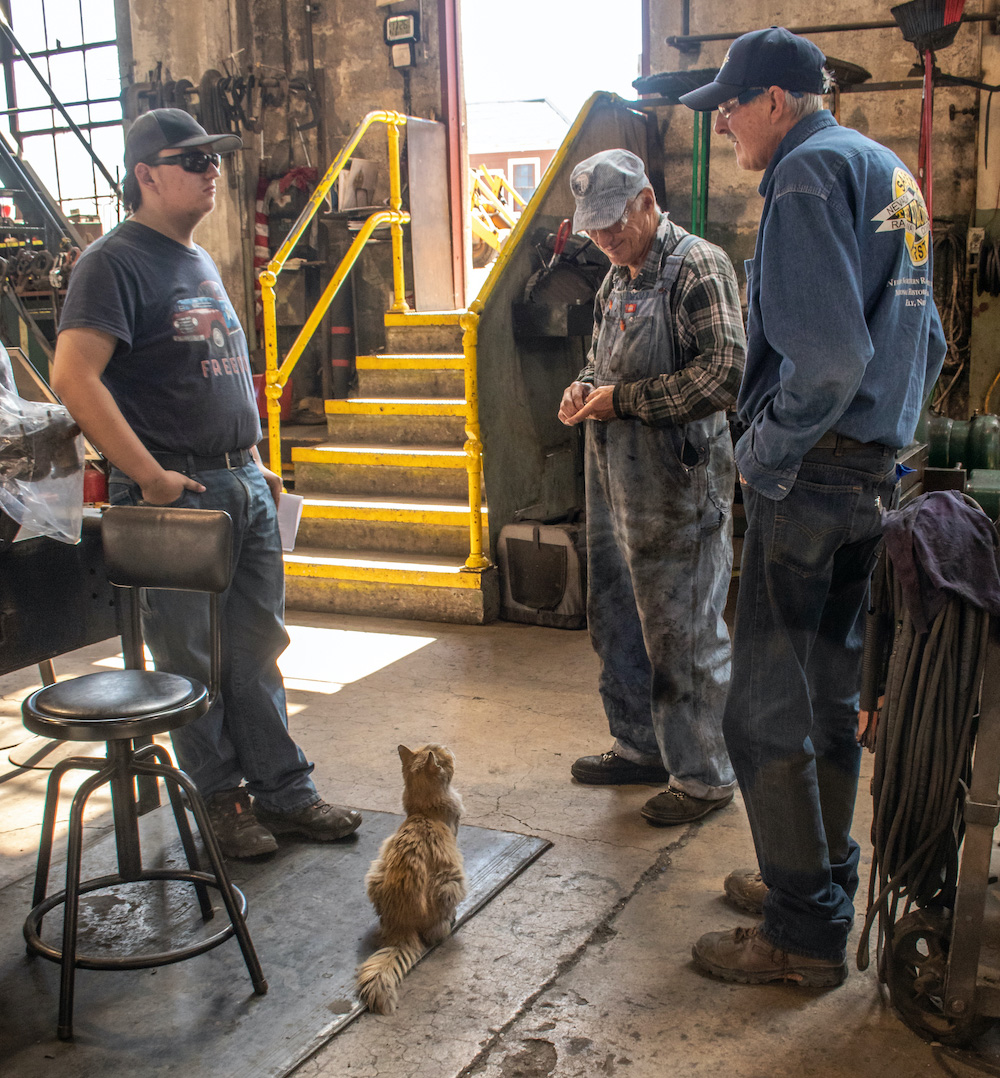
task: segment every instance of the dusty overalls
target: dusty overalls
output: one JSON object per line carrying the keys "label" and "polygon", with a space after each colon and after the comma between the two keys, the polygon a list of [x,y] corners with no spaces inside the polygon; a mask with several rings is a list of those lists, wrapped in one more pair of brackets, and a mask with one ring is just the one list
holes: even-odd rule
{"label": "dusty overalls", "polygon": [[[719,412],[684,425],[654,428],[630,418],[586,423],[586,485],[590,635],[601,662],[600,691],[618,754],[637,763],[663,762],[671,776],[670,785],[695,797],[715,797],[735,783],[720,728],[730,676],[730,640],[723,616],[732,567],[732,500],[735,477],[731,437],[725,415]],[[678,367],[671,314],[671,295],[684,256],[695,238],[684,236],[672,253],[665,249],[657,282],[652,289],[614,288],[606,301],[594,352],[596,386],[668,375]]]}

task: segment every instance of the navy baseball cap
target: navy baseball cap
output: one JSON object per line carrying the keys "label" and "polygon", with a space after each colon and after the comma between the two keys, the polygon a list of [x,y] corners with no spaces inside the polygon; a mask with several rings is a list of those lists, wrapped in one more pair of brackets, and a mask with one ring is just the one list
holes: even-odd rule
{"label": "navy baseball cap", "polygon": [[822,94],[825,87],[824,54],[814,43],[781,27],[772,27],[743,34],[733,42],[714,81],[680,96],[679,101],[695,111],[712,111],[724,102],[751,88],[777,86],[789,91]]}
{"label": "navy baseball cap", "polygon": [[646,188],[651,186],[641,158],[626,150],[618,148],[599,152],[577,164],[571,173],[570,184],[576,203],[573,225],[574,232],[609,228],[622,217],[628,203]]}
{"label": "navy baseball cap", "polygon": [[126,171],[132,172],[136,164],[153,158],[164,149],[209,146],[217,153],[227,153],[243,147],[240,136],[231,134],[211,135],[186,111],[174,108],[164,108],[151,110],[139,116],[129,129],[125,141],[125,161]]}

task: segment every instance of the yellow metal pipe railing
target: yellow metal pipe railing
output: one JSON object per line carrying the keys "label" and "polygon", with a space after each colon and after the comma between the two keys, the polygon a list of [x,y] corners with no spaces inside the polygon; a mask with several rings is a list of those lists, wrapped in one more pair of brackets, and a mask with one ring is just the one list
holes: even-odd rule
{"label": "yellow metal pipe railing", "polygon": [[[265,344],[265,392],[267,403],[270,468],[281,476],[280,398],[295,365],[361,250],[377,226],[389,223],[392,243],[394,290],[393,312],[409,311],[405,298],[402,226],[410,221],[409,214],[402,212],[399,128],[407,122],[405,114],[379,109],[366,115],[335,159],[318,185],[281,246],[260,276]],[[277,342],[276,291],[277,279],[292,251],[317,212],[365,133],[374,123],[385,123],[388,129],[390,187],[390,210],[377,212],[368,218],[307,320],[283,363],[279,367]]]}
{"label": "yellow metal pipe railing", "polygon": [[[280,400],[284,386],[356,259],[376,228],[388,223],[392,240],[394,299],[389,311],[401,315],[410,311],[405,295],[402,227],[410,221],[410,215],[402,210],[399,128],[407,122],[405,115],[389,111],[374,111],[364,118],[329,168],[278,251],[260,276],[262,294],[266,365],[265,382],[271,469],[281,476]],[[378,121],[388,126],[390,209],[376,212],[366,220],[280,365],[277,359],[276,282],[286,262],[368,128]],[[491,565],[483,550],[482,519],[482,446],[478,412],[477,360],[478,313],[464,312],[458,320],[463,332],[464,373],[466,406],[465,449],[468,478],[470,523],[470,552],[463,571],[479,571]],[[413,315],[414,322],[421,323],[435,316]]]}
{"label": "yellow metal pipe railing", "polygon": [[461,317],[459,323],[463,331],[462,341],[464,358],[466,413],[466,441],[464,446],[468,476],[470,516],[470,553],[464,567],[465,571],[479,571],[491,565],[483,551],[481,490],[482,482],[482,447],[478,407],[477,351],[479,315],[466,311]]}

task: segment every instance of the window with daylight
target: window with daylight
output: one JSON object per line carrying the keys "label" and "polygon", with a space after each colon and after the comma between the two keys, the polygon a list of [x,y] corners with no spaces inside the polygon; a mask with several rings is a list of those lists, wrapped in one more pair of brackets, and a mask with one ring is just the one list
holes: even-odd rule
{"label": "window with daylight", "polygon": [[[123,150],[122,109],[114,0],[0,0],[0,13],[6,16],[15,38],[112,176],[120,175]],[[120,210],[113,190],[31,69],[6,38],[2,37],[3,84],[0,88],[0,132],[29,165],[67,215],[99,216],[106,230],[118,222]]]}
{"label": "window with daylight", "polygon": [[510,159],[508,163],[511,180],[511,184],[521,197],[527,202],[538,185],[540,158],[526,158],[524,159]]}

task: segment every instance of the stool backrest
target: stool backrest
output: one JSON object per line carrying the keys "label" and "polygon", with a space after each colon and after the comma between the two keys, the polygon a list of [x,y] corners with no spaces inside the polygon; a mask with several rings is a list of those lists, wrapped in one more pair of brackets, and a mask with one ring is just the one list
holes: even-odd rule
{"label": "stool backrest", "polygon": [[117,506],[105,511],[102,522],[102,537],[105,563],[109,581],[119,586],[198,591],[219,594],[228,587],[232,574],[232,519],[225,511],[151,506]]}
{"label": "stool backrest", "polygon": [[196,591],[209,594],[209,697],[214,701],[219,691],[221,672],[221,644],[219,628],[218,597],[229,585],[233,571],[232,519],[225,511],[149,506],[120,506],[107,509],[102,517],[102,544],[107,575],[112,584],[127,589],[128,601],[122,612],[121,630],[126,669],[145,669],[138,588]]}

